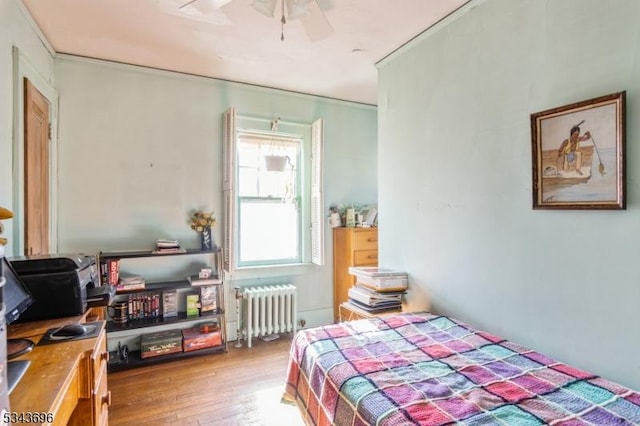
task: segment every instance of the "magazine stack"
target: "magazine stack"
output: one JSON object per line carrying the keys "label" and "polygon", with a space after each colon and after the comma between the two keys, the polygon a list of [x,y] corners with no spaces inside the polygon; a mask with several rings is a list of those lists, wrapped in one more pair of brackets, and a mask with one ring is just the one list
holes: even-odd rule
{"label": "magazine stack", "polygon": [[408,287],[408,277],[407,273],[379,267],[350,267],[348,272],[356,277],[356,282],[354,286],[350,288],[348,294],[351,305],[369,314],[374,314],[386,311],[400,311],[402,303],[402,295],[405,294]]}

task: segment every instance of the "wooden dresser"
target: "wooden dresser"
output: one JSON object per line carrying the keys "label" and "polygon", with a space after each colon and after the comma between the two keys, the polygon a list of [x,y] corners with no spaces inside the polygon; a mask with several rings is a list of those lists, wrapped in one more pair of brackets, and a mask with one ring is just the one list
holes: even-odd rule
{"label": "wooden dresser", "polygon": [[340,304],[348,300],[348,290],[355,282],[355,277],[349,274],[348,269],[351,266],[376,266],[378,263],[378,228],[354,228],[338,227],[333,229],[333,272],[334,294],[334,322],[340,321]]}
{"label": "wooden dresser", "polygon": [[[45,413],[52,419],[44,424],[62,425],[103,426],[108,425],[108,408],[111,399],[107,384],[107,357],[106,336],[104,320],[92,323],[99,328],[95,337],[45,345],[36,345],[32,351],[17,358],[32,361],[27,371],[10,395],[10,409],[12,413]],[[84,322],[92,318],[88,314],[80,316],[30,322],[9,325],[8,333],[10,338],[26,337],[38,343],[48,329],[76,322]]]}

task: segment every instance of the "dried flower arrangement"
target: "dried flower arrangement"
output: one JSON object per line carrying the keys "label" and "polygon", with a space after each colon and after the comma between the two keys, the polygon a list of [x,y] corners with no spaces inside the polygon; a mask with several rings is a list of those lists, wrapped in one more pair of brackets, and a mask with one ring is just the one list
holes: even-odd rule
{"label": "dried flower arrangement", "polygon": [[214,216],[213,217],[214,212],[204,212],[200,210],[193,212],[190,219],[190,228],[198,232],[203,232],[207,228],[211,228],[215,226],[216,220]]}

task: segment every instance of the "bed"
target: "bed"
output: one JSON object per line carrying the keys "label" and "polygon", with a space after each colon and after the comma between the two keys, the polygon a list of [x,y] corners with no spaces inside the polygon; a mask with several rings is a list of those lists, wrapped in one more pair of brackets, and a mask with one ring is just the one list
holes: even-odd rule
{"label": "bed", "polygon": [[452,424],[475,425],[627,425],[640,424],[640,393],[547,357],[539,353],[484,332],[478,331],[453,318],[425,313],[403,313],[381,318],[364,319],[303,330],[297,333],[292,343],[283,400],[297,404],[306,423],[310,425],[441,425]]}

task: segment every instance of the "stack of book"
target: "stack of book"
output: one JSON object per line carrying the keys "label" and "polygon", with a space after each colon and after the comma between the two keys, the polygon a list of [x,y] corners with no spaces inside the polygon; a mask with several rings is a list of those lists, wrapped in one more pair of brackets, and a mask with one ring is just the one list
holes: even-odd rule
{"label": "stack of book", "polygon": [[145,280],[143,276],[135,274],[130,274],[125,272],[119,273],[119,279],[117,284],[115,287],[116,291],[127,291],[143,289],[145,288]]}
{"label": "stack of book", "polygon": [[396,311],[401,310],[402,296],[406,292],[378,292],[357,283],[349,289],[348,294],[350,303],[370,313],[374,313],[392,310]]}
{"label": "stack of book", "polygon": [[156,248],[153,252],[154,254],[177,253],[184,253],[187,251],[182,248],[177,240],[160,239],[156,241]]}
{"label": "stack of book", "polygon": [[348,290],[349,301],[352,305],[368,313],[378,313],[386,311],[400,311],[402,303],[402,295],[405,294],[408,287],[408,277],[407,273],[378,267],[350,267],[348,272],[356,277],[356,282],[354,286]]}

